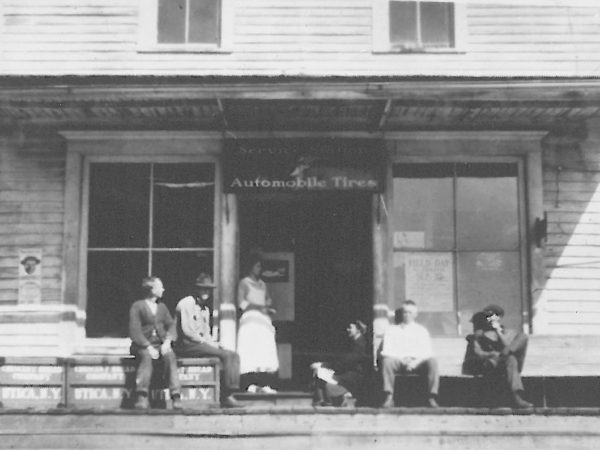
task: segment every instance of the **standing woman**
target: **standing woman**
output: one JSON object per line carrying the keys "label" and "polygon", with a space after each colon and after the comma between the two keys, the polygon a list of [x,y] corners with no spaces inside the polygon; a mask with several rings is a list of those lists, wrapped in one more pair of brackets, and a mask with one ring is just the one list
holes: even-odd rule
{"label": "standing woman", "polygon": [[261,278],[262,268],[262,261],[258,255],[253,255],[249,261],[249,268],[247,276],[240,281],[238,289],[238,304],[242,312],[239,326],[237,348],[240,359],[240,372],[249,392],[276,393],[272,386],[276,380],[279,364],[275,336],[275,331],[270,315],[275,311],[271,307],[272,301],[268,293],[266,285]]}

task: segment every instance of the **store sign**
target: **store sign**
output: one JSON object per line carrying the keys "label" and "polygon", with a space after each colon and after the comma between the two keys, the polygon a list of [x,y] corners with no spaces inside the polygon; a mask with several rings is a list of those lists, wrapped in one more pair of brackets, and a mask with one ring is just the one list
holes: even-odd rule
{"label": "store sign", "polygon": [[344,191],[360,191],[381,192],[383,185],[382,179],[384,147],[382,141],[365,139],[228,139],[225,143],[224,172],[224,191],[229,192],[269,192]]}

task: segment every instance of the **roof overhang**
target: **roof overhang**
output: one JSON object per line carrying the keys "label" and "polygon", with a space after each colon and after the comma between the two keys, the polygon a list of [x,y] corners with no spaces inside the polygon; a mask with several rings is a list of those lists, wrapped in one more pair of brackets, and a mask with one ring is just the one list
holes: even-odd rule
{"label": "roof overhang", "polygon": [[241,79],[219,78],[154,78],[89,77],[89,78],[0,79],[0,126],[42,127],[84,129],[181,129],[221,131],[344,131],[381,132],[438,129],[549,129],[561,123],[577,123],[600,114],[600,79],[463,79],[447,78],[375,79],[347,78],[299,79],[277,78]]}

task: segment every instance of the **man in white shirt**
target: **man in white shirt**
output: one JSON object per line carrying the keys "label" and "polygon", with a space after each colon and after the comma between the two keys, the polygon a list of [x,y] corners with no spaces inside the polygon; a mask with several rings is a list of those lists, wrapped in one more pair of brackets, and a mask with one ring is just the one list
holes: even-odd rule
{"label": "man in white shirt", "polygon": [[378,358],[383,380],[383,389],[386,397],[383,406],[387,408],[394,406],[394,386],[396,374],[415,374],[427,378],[428,390],[428,406],[433,407],[439,407],[436,400],[439,386],[439,379],[437,362],[433,355],[431,339],[427,329],[415,321],[418,311],[416,304],[410,300],[406,300],[401,307],[395,311],[395,325],[390,325],[385,332],[378,354]]}
{"label": "man in white shirt", "polygon": [[210,322],[211,313],[209,304],[214,286],[209,275],[202,273],[197,278],[195,284],[195,293],[180,300],[176,306],[177,326],[177,340],[174,346],[175,353],[180,357],[219,357],[222,366],[221,379],[222,406],[229,407],[240,406],[231,393],[239,389],[240,372],[239,367],[239,357],[237,353],[223,348],[212,336]]}

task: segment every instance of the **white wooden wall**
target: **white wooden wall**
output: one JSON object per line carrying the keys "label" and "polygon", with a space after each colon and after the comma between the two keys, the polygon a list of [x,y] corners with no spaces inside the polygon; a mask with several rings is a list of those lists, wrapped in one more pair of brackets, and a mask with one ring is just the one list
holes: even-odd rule
{"label": "white wooden wall", "polygon": [[58,144],[40,140],[31,140],[22,148],[7,139],[0,139],[0,306],[4,303],[16,303],[18,287],[19,248],[41,248],[43,256],[42,273],[42,298],[45,303],[62,303],[61,293],[62,273],[64,191],[64,152],[54,148]]}
{"label": "white wooden wall", "polygon": [[557,150],[546,149],[544,157],[544,202],[548,217],[548,236],[545,261],[547,279],[544,291],[538,303],[534,332],[560,334],[600,334],[600,123],[596,121],[587,140],[576,148]]}
{"label": "white wooden wall", "polygon": [[138,0],[0,0],[3,5],[4,23],[0,22],[0,74],[54,74],[239,75],[306,75],[315,76],[338,75],[373,76],[445,75],[460,76],[540,76],[544,75],[593,76],[600,72],[600,3],[582,0],[516,1],[505,0],[469,2],[466,9],[468,29],[465,54],[373,54],[372,47],[372,17],[371,0],[234,0],[233,53],[142,53],[137,51]]}

